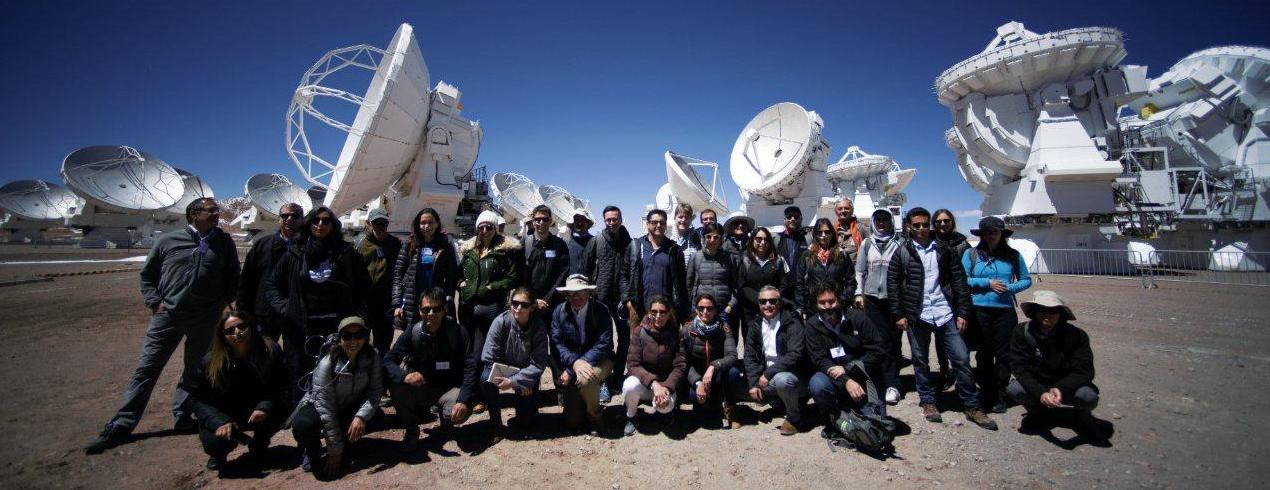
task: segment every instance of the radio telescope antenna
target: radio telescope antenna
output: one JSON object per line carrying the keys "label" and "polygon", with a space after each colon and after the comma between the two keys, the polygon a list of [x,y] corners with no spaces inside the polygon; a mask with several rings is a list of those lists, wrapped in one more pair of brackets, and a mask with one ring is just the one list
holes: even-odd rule
{"label": "radio telescope antenna", "polygon": [[[669,191],[677,203],[688,203],[698,212],[707,208],[717,210],[721,215],[729,212],[727,203],[722,191],[722,184],[719,180],[718,163],[702,160],[668,151],[664,153]],[[701,175],[703,170],[707,175]],[[667,211],[674,211],[671,207]],[[662,202],[659,198],[658,203]]]}

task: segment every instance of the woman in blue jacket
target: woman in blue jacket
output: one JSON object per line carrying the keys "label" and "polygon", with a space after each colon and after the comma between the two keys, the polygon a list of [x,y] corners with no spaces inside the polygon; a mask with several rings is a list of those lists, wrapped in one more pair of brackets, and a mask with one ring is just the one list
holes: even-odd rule
{"label": "woman in blue jacket", "polygon": [[1001,218],[989,216],[981,219],[978,228],[970,231],[981,239],[975,247],[967,249],[962,256],[962,264],[965,269],[974,307],[973,333],[971,337],[976,345],[977,374],[983,406],[992,408],[994,413],[1004,413],[1008,407],[1005,391],[1010,377],[1009,350],[1012,335],[1018,323],[1015,295],[1029,288],[1031,284],[1025,260],[1018,251],[1009,246],[1007,238],[1012,234]]}

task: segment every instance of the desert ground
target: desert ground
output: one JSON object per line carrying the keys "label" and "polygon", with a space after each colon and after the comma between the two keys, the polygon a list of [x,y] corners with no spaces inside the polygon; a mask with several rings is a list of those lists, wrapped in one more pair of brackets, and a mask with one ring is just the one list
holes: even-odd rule
{"label": "desert ground", "polygon": [[[1033,289],[1053,289],[1066,297],[1093,343],[1102,402],[1094,414],[1116,428],[1109,447],[1092,447],[1061,426],[1044,435],[1019,434],[1022,407],[995,416],[1002,428],[995,433],[973,426],[958,413],[955,395],[941,398],[945,423],[926,423],[911,392],[888,413],[901,423],[895,457],[882,460],[842,448],[831,449],[816,429],[785,438],[775,430],[781,419],[759,406],[745,412],[743,428],[730,431],[699,427],[685,406],[678,426],[656,431],[652,423],[634,437],[594,437],[564,432],[554,390],[544,383],[541,430],[528,440],[505,440],[491,446],[485,435],[486,415],[476,416],[457,432],[457,441],[439,441],[425,424],[425,440],[418,454],[399,455],[392,408],[360,445],[349,473],[334,484],[370,487],[603,488],[706,487],[840,488],[844,486],[917,487],[1089,488],[1100,487],[1247,488],[1270,479],[1270,315],[1270,288],[1226,286],[1160,281],[1158,289],[1144,289],[1137,280],[1043,276]],[[300,470],[294,441],[285,430],[274,438],[269,467],[261,472],[232,472],[222,479],[204,469],[205,458],[195,436],[171,433],[170,399],[181,368],[179,352],[167,367],[132,441],[98,456],[86,456],[81,448],[97,434],[119,404],[122,390],[135,364],[147,318],[137,291],[139,262],[12,264],[19,261],[114,260],[145,254],[137,250],[84,251],[65,247],[0,246],[0,308],[5,339],[0,345],[0,487],[7,488],[295,488],[328,486]],[[617,396],[605,412],[609,428],[619,430],[622,409]],[[911,388],[911,367],[902,372]]]}

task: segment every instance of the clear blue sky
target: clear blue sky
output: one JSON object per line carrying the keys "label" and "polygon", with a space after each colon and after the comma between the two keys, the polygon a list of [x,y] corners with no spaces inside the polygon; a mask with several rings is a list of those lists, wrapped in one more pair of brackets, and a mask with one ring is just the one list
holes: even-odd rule
{"label": "clear blue sky", "polygon": [[[1019,20],[1036,33],[1099,24],[1126,32],[1129,64],[1149,64],[1152,77],[1192,51],[1227,44],[1270,45],[1270,2],[1117,2],[1065,1],[966,5],[977,2],[535,2],[362,2],[324,5],[317,2],[4,2],[0,39],[8,53],[0,59],[3,142],[0,181],[35,178],[57,181],[61,158],[80,146],[122,143],[140,148],[206,178],[219,196],[240,196],[245,178],[257,172],[280,172],[300,180],[284,151],[284,113],[301,74],[328,49],[363,43],[384,47],[401,22],[413,23],[433,81],[444,80],[462,89],[466,116],[480,121],[487,132],[478,163],[492,171],[520,171],[541,184],[560,185],[591,201],[596,210],[609,202],[627,208],[629,223],[665,180],[661,155],[666,149],[722,163],[724,176],[731,147],[742,126],[761,109],[781,101],[796,102],[823,115],[834,162],[851,145],[891,156],[920,173],[908,190],[911,205],[973,210],[981,200],[959,176],[942,136],[952,119],[932,94],[932,81],[942,70],[982,49],[1004,21]],[[728,176],[728,200],[735,207],[740,200]]]}

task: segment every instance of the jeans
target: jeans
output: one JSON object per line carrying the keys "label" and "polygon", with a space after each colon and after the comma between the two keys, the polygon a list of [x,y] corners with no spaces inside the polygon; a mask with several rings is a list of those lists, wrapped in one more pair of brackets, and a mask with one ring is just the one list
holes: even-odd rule
{"label": "jeans", "polygon": [[[501,410],[504,406],[497,386],[487,381],[493,367],[486,365],[478,382],[483,401],[486,403],[490,419],[499,429],[504,426]],[[513,393],[516,416],[520,423],[532,424],[537,414],[537,406],[534,396],[537,391],[537,385],[527,396],[517,391]]]}
{"label": "jeans", "polygon": [[877,390],[872,381],[867,381],[862,384],[866,392],[865,398],[858,402],[850,397],[845,387],[846,377],[841,378],[837,381],[833,380],[825,372],[817,372],[811,379],[809,387],[810,394],[819,410],[823,420],[827,422],[833,420],[838,410],[843,408],[856,409],[867,415],[874,415],[885,418],[886,414],[885,405],[878,396]]}
{"label": "jeans", "polygon": [[[864,311],[881,336],[883,347],[886,353],[876,374],[873,378],[879,388],[900,388],[900,373],[902,354],[902,333],[890,318],[889,300],[866,295]],[[872,377],[876,373],[870,373]]]}
{"label": "jeans", "polygon": [[808,385],[795,374],[788,372],[780,372],[771,378],[766,389],[762,390],[763,402],[772,406],[777,399],[783,405],[786,415],[786,421],[796,425],[800,423],[802,419],[801,413],[802,403],[801,397],[808,395]]}
{"label": "jeans", "polygon": [[589,383],[579,385],[576,377],[567,385],[561,386],[557,385],[563,396],[563,409],[566,427],[576,427],[581,424],[584,412],[588,422],[594,427],[601,422],[601,407],[599,401],[599,393],[600,385],[606,381],[613,368],[613,361],[609,359],[604,359],[594,366],[596,373]]}
{"label": "jeans", "polygon": [[[250,431],[252,438],[250,450],[255,451],[267,448],[272,438],[281,428],[288,413],[275,411],[268,414],[265,420],[257,426],[247,426],[247,417],[234,417],[233,422],[237,424],[241,431]],[[200,422],[199,427],[199,438],[204,451],[209,456],[223,461],[227,456],[239,443],[233,439],[227,440],[219,438],[215,435],[215,429],[211,429]],[[282,410],[281,406],[275,410]]]}
{"label": "jeans", "polygon": [[953,321],[938,326],[910,317],[908,334],[915,375],[917,391],[922,404],[935,403],[935,392],[931,384],[928,349],[933,333],[937,343],[944,345],[945,352],[951,365],[952,373],[957,381],[957,390],[966,410],[979,409],[979,394],[969,364],[967,348]]}
{"label": "jeans", "polygon": [[[438,410],[438,417],[442,426],[447,427],[452,425],[451,415],[455,405],[458,401],[459,391],[458,387],[451,388],[443,392],[427,385],[415,386],[405,383],[392,383],[389,388],[397,414],[406,430],[418,429],[419,423],[418,412],[421,408],[425,410],[434,407]],[[466,420],[459,420],[460,425]]]}
{"label": "jeans", "polygon": [[625,375],[626,359],[630,341],[630,328],[628,320],[628,309],[623,305],[607,305],[612,315],[615,328],[614,338],[616,346],[616,353],[614,357],[614,367],[606,382],[611,394],[621,389]]}
{"label": "jeans", "polygon": [[745,376],[738,367],[732,366],[725,369],[716,369],[712,375],[708,397],[703,404],[696,396],[697,385],[701,378],[702,373],[698,373],[695,368],[689,367],[685,385],[685,396],[691,400],[696,406],[708,406],[716,408],[723,404],[730,405],[747,399],[748,384]]}
{"label": "jeans", "polygon": [[[221,310],[217,308],[211,310],[191,314],[164,310],[151,316],[148,325],[137,366],[124,393],[123,403],[109,424],[116,429],[129,433],[134,429],[145,411],[157,380],[181,340],[185,339],[184,345],[182,378],[199,365],[203,356],[207,353],[215,326],[219,321]],[[192,414],[187,402],[188,393],[178,384],[174,392],[172,411],[174,419],[179,420]]]}
{"label": "jeans", "polygon": [[[626,410],[626,417],[631,418],[636,416],[641,401],[652,401],[653,397],[653,393],[652,389],[643,385],[639,379],[633,376],[628,376],[623,383],[622,392]],[[654,405],[654,410],[659,413],[670,413],[677,407],[677,395],[672,391],[669,396],[669,401],[665,407],[658,408]]]}
{"label": "jeans", "polygon": [[[1097,387],[1092,385],[1088,385],[1078,388],[1074,393],[1072,399],[1064,399],[1062,404],[1071,406],[1078,410],[1091,411],[1097,407],[1100,397]],[[1017,380],[1011,379],[1007,385],[1006,394],[1029,411],[1047,408],[1040,403],[1039,397],[1031,397]]]}
{"label": "jeans", "polygon": [[1012,337],[1018,323],[1018,317],[1014,308],[998,308],[976,307],[972,326],[974,333],[971,337],[975,346],[977,366],[976,373],[981,391],[984,406],[993,406],[1004,400],[1005,391],[1010,379],[1009,349]]}

